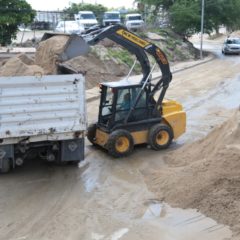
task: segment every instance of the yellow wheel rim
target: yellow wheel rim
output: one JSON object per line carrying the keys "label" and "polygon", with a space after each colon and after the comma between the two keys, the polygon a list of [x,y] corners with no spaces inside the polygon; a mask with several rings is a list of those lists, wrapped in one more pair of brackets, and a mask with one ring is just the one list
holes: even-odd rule
{"label": "yellow wheel rim", "polygon": [[167,131],[163,130],[160,130],[157,135],[156,137],[156,141],[158,145],[164,145],[168,143],[170,137]]}
{"label": "yellow wheel rim", "polygon": [[129,149],[130,145],[129,139],[127,137],[121,136],[123,137],[119,137],[116,142],[115,145],[116,150],[121,153],[125,152]]}

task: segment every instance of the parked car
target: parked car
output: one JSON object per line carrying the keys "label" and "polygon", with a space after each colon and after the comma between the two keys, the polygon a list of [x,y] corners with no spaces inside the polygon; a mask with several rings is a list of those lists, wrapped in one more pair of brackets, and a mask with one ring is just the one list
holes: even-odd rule
{"label": "parked car", "polygon": [[84,27],[82,25],[75,21],[60,21],[55,29],[56,32],[58,32],[72,34],[80,34],[84,32]]}
{"label": "parked car", "polygon": [[240,38],[234,37],[228,37],[224,42],[222,50],[223,55],[224,54],[240,54]]}
{"label": "parked car", "polygon": [[141,14],[128,14],[126,15],[125,24],[128,30],[132,31],[141,30],[143,29],[145,24],[142,18]]}
{"label": "parked car", "polygon": [[105,12],[103,18],[103,26],[107,26],[116,24],[120,24],[121,23],[120,14],[119,12],[115,11],[108,11],[110,12]]}
{"label": "parked car", "polygon": [[98,25],[98,21],[97,21],[96,17],[92,11],[79,11],[79,13],[74,15],[75,19],[79,24],[83,26],[85,31],[94,26]]}

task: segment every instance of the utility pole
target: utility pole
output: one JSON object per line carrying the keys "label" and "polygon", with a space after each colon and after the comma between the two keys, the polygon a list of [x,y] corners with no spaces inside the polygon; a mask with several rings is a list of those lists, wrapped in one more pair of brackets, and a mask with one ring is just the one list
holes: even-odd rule
{"label": "utility pole", "polygon": [[201,19],[201,35],[200,50],[200,59],[203,59],[203,41],[204,25],[204,14],[205,4],[205,0],[202,0],[202,4]]}

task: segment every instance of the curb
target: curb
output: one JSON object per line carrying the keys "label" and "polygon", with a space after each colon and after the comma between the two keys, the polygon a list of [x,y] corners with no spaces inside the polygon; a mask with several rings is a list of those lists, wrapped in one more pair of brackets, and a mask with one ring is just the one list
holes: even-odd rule
{"label": "curb", "polygon": [[173,71],[171,72],[173,73],[177,73],[188,69],[193,68],[200,65],[207,63],[217,58],[216,57],[214,54],[210,54],[212,55],[210,58],[210,59],[205,60],[201,62],[195,64],[191,66],[188,66],[184,68]]}
{"label": "curb", "polygon": [[[198,66],[209,62],[214,60],[215,58],[216,60],[216,56],[215,55],[211,53],[211,57],[210,58],[205,60],[201,62],[199,62],[190,66],[185,67],[180,69],[174,70],[172,71],[173,75],[175,73],[179,73],[179,72],[187,70]],[[87,98],[86,102],[91,102],[98,99],[100,95],[97,95]],[[153,77],[152,80],[155,80],[159,78],[159,76],[155,76],[157,77]]]}

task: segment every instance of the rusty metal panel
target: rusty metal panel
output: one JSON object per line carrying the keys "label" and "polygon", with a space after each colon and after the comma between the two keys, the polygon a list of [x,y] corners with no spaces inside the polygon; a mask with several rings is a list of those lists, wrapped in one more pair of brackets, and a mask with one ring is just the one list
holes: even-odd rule
{"label": "rusty metal panel", "polygon": [[84,77],[80,74],[75,74],[71,75],[59,75],[37,76],[5,77],[0,77],[0,139],[9,138],[26,137],[44,135],[51,135],[51,139],[54,139],[54,134],[58,135],[63,133],[80,132],[86,129],[85,89]]}

